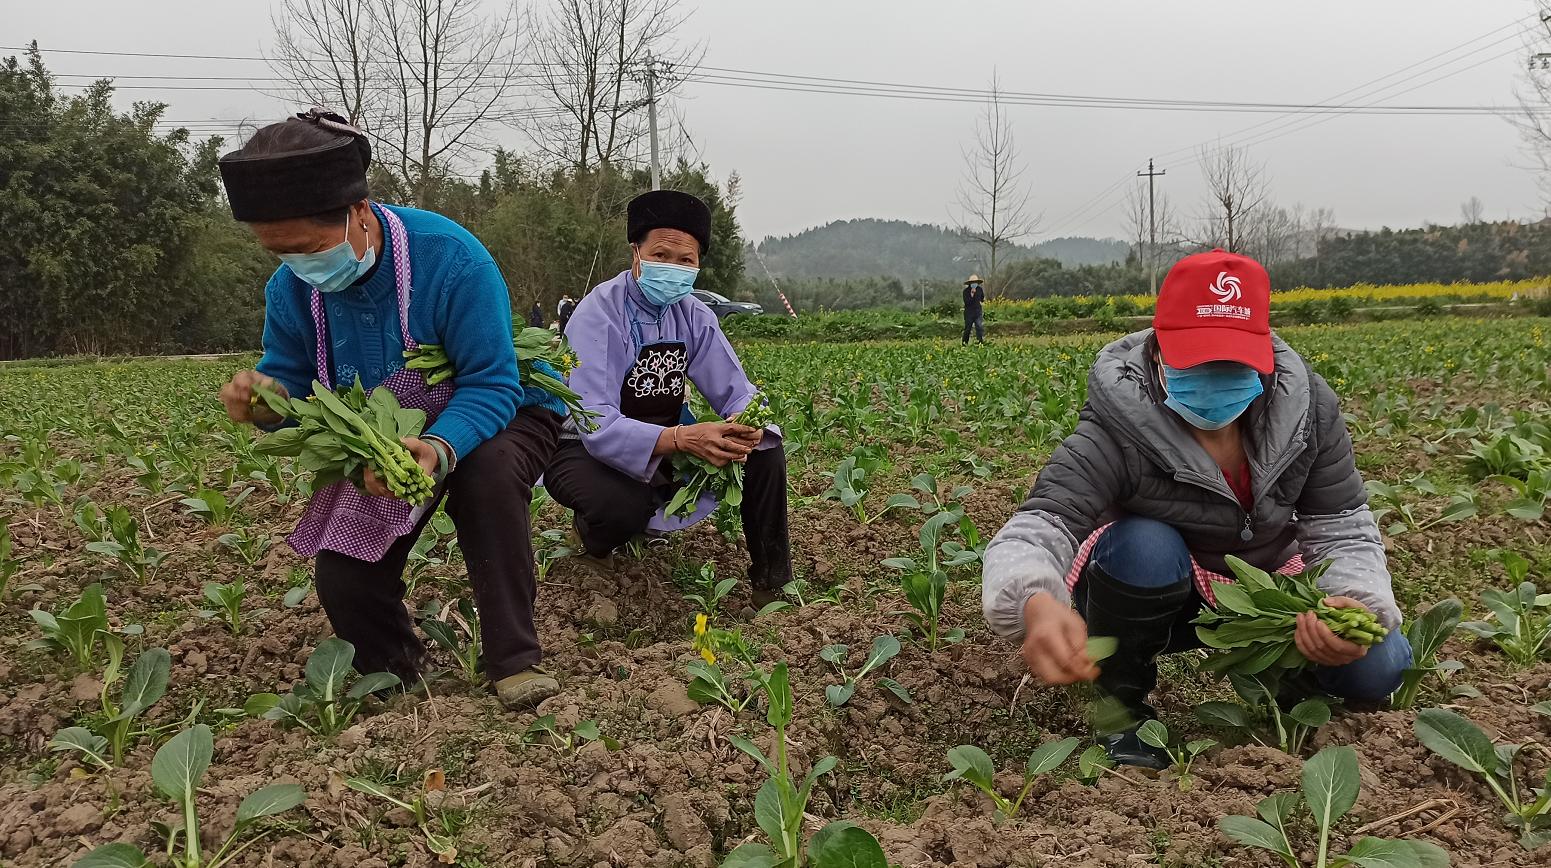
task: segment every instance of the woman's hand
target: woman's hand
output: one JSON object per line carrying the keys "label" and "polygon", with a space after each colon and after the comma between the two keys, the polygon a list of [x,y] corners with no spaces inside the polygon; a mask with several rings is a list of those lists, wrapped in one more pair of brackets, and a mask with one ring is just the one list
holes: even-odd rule
{"label": "woman's hand", "polygon": [[[418,465],[434,478],[440,464],[440,460],[434,448],[429,443],[417,438],[403,438],[401,442],[410,453]],[[367,494],[379,497],[393,497],[392,493],[371,468],[366,467],[363,474],[363,480]]]}
{"label": "woman's hand", "polygon": [[[1347,665],[1363,657],[1368,651],[1367,647],[1340,638],[1319,619],[1314,611],[1297,614],[1295,633],[1295,645],[1302,654],[1315,664],[1331,667]],[[1332,596],[1324,599],[1324,604],[1332,608],[1355,608],[1367,611],[1366,607],[1355,599],[1341,596]]]}
{"label": "woman's hand", "polygon": [[254,386],[260,386],[283,397],[289,397],[287,390],[277,381],[256,371],[243,371],[236,374],[220,391],[220,399],[232,421],[238,423],[249,423],[268,426],[279,424],[283,419],[263,402],[254,403]]}
{"label": "woman's hand", "polygon": [[731,422],[707,422],[690,425],[679,426],[672,438],[677,450],[695,455],[718,467],[724,466],[732,462],[745,460],[757,445],[762,434],[761,430]]}
{"label": "woman's hand", "polygon": [[1062,685],[1094,680],[1100,674],[1097,666],[1087,657],[1086,646],[1088,635],[1086,623],[1075,611],[1049,594],[1042,592],[1029,599],[1024,608],[1025,637],[1020,653],[1025,664],[1032,673],[1047,684]]}

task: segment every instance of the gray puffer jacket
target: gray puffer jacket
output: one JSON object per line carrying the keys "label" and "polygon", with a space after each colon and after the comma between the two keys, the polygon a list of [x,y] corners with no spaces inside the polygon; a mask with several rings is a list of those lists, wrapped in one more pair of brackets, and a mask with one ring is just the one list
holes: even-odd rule
{"label": "gray puffer jacket", "polygon": [[1329,593],[1357,598],[1392,629],[1400,623],[1379,530],[1370,510],[1335,393],[1290,346],[1274,335],[1275,371],[1264,378],[1265,392],[1243,416],[1254,506],[1246,514],[1216,463],[1192,436],[1186,423],[1163,404],[1153,359],[1156,344],[1151,329],[1116,340],[1101,351],[1088,377],[1088,400],[1075,431],[1057,448],[1039,475],[1029,497],[991,542],[985,556],[982,595],[984,615],[997,634],[1018,639],[1023,634],[1022,609],[1029,598],[1042,591],[1066,601],[1065,578],[1081,542],[1102,525],[1125,514],[1153,518],[1177,528],[1201,567],[1227,575],[1224,555],[1233,554],[1262,569],[1275,570],[1300,551],[1307,564],[1334,561],[1319,583]]}

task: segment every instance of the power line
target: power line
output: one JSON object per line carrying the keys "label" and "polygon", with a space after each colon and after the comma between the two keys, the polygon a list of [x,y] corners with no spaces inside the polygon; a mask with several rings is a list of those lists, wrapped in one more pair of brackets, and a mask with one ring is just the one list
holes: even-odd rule
{"label": "power line", "polygon": [[[1358,94],[1357,99],[1369,99],[1406,84],[1419,76],[1445,68],[1478,53],[1518,38],[1524,31],[1522,23],[1516,20],[1468,40],[1328,97],[1318,105],[1326,105],[1351,94]],[[1194,151],[1216,144],[1216,149],[1231,146],[1234,138],[1267,126],[1273,128],[1244,140],[1260,144],[1332,119],[1337,115],[1318,116],[1314,118],[1302,117],[1303,111],[1292,111],[1280,118],[1271,118],[1230,133],[1226,143],[1221,139],[1210,139],[1160,154],[1164,158]],[[1113,191],[1130,181],[1133,169],[1120,176],[1116,181],[1088,200],[1060,221],[1064,223],[1079,217],[1089,219],[1113,210],[1120,199],[1111,200]],[[1515,33],[1470,50],[1459,56],[1382,87],[1374,86],[1489,39],[1509,29],[1516,29]],[[1458,74],[1481,64],[1476,64],[1442,77]],[[1092,207],[1101,202],[1109,203],[1095,212]],[[1496,54],[1481,62],[1488,62],[1504,55]],[[1408,90],[1388,96],[1392,99]]]}

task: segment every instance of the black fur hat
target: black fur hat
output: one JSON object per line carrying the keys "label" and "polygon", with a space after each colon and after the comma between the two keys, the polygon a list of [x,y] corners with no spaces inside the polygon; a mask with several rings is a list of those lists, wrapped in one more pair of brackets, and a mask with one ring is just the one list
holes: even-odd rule
{"label": "black fur hat", "polygon": [[656,190],[641,195],[630,201],[627,211],[627,236],[630,243],[638,243],[653,229],[666,228],[680,230],[697,239],[702,255],[711,247],[711,212],[707,205],[697,197],[680,191]]}

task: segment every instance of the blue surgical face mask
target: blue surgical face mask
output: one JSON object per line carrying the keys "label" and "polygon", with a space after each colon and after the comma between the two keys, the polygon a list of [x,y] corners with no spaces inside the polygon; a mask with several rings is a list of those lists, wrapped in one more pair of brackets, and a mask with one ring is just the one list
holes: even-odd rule
{"label": "blue surgical face mask", "polygon": [[660,307],[670,305],[682,299],[692,291],[699,269],[675,264],[644,260],[640,264],[640,275],[637,281],[643,293],[651,303]]}
{"label": "blue surgical face mask", "polygon": [[369,246],[362,257],[357,258],[349,240],[350,221],[347,217],[344,241],[329,249],[318,253],[296,254],[280,254],[279,257],[296,276],[322,293],[331,293],[345,289],[370,270],[375,261],[375,250]]}
{"label": "blue surgical face mask", "polygon": [[1259,374],[1252,367],[1236,362],[1212,362],[1184,369],[1163,366],[1164,383],[1167,394],[1165,404],[1193,426],[1202,430],[1220,430],[1235,421],[1264,390]]}

